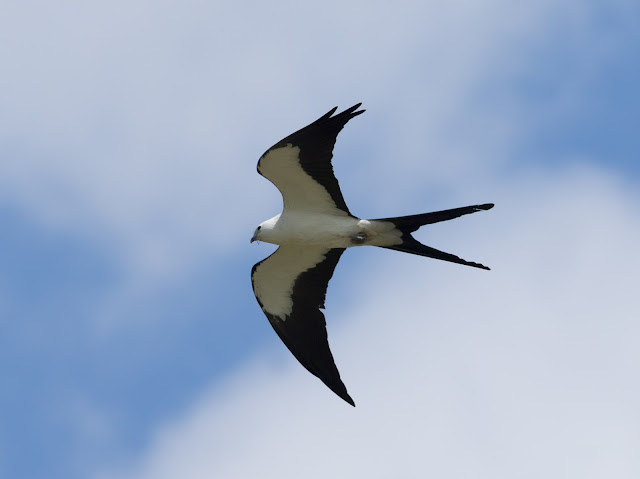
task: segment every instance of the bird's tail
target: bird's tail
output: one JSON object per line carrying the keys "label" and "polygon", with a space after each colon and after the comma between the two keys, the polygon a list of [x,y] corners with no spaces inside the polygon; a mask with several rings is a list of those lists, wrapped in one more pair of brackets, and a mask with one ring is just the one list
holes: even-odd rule
{"label": "bird's tail", "polygon": [[403,243],[385,248],[433,258],[488,270],[491,269],[481,264],[464,260],[452,254],[446,253],[422,244],[415,239],[411,234],[419,228],[424,225],[450,220],[461,216],[479,211],[491,209],[495,204],[488,204],[476,205],[446,210],[428,213],[400,217],[379,219],[378,221],[385,221],[392,222],[402,233]]}

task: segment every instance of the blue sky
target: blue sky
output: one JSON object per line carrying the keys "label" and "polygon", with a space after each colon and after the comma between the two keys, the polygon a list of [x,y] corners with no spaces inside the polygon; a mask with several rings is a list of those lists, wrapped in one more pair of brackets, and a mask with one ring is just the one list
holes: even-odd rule
{"label": "blue sky", "polygon": [[[640,264],[638,97],[640,45],[639,7],[633,1],[413,2],[324,2],[322,7],[285,2],[244,4],[189,1],[176,4],[138,0],[126,2],[9,2],[0,16],[0,225],[0,477],[126,479],[185,477],[310,477],[639,477],[640,391],[637,380],[640,303],[635,292]],[[342,109],[362,101],[367,112],[350,122],[337,141],[334,165],[350,210],[363,217],[386,217],[494,201],[495,209],[419,232],[424,243],[491,266],[490,273],[383,250],[355,249],[344,255],[330,286],[326,309],[331,347],[357,409],[346,406],[298,365],[272,331],[251,294],[249,270],[274,248],[248,243],[255,226],[280,211],[278,190],[255,172],[256,160],[270,145],[338,105]]]}

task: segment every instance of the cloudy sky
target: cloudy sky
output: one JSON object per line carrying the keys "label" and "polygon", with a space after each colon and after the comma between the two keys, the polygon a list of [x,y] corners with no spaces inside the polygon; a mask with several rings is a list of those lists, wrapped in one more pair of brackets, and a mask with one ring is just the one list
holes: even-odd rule
{"label": "cloudy sky", "polygon": [[[267,478],[640,478],[640,253],[640,134],[640,6],[634,0],[330,1],[319,3],[114,0],[93,2],[6,1],[0,13],[0,477],[64,479]],[[302,368],[279,341],[254,301],[249,280],[250,267],[275,249],[268,244],[248,245],[254,226],[280,211],[280,193],[254,170],[258,158],[269,146],[338,105],[343,109],[362,101],[367,112],[351,121],[338,139],[333,163],[350,210],[361,217],[389,217],[488,202],[497,203],[493,210],[423,229],[417,237],[427,244],[491,266],[490,272],[374,248],[353,249],[343,256],[328,291],[327,312],[330,342],[339,368],[357,407],[348,406]]]}

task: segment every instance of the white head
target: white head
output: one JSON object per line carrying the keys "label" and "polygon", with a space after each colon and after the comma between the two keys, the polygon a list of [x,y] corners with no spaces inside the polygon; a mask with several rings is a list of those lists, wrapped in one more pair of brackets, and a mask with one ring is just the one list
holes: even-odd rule
{"label": "white head", "polygon": [[266,242],[271,243],[273,242],[272,235],[273,231],[278,220],[280,215],[272,218],[261,223],[255,230],[250,242],[252,243],[255,241],[262,241]]}

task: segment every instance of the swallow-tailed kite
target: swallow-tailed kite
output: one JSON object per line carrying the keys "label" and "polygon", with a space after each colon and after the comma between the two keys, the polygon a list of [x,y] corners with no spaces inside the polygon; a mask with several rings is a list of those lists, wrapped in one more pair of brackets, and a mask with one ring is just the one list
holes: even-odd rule
{"label": "swallow-tailed kite", "polygon": [[278,249],[269,257],[253,266],[251,276],[254,293],[259,304],[276,333],[300,363],[334,392],[351,405],[355,405],[340,377],[328,344],[325,319],[322,312],[328,283],[343,252],[349,247],[369,245],[382,247],[484,269],[490,268],[421,244],[411,234],[421,226],[451,219],[475,212],[492,208],[494,204],[483,204],[409,216],[371,220],[361,220],[350,213],[333,172],[331,161],[333,148],[338,134],[349,120],[363,112],[358,104],[334,116],[337,107],[307,126],[283,139],[265,152],[259,160],[257,167],[258,172],[272,182],[282,194],[284,205],[282,213],[260,224],[255,231],[251,242],[258,240],[278,245]]}

